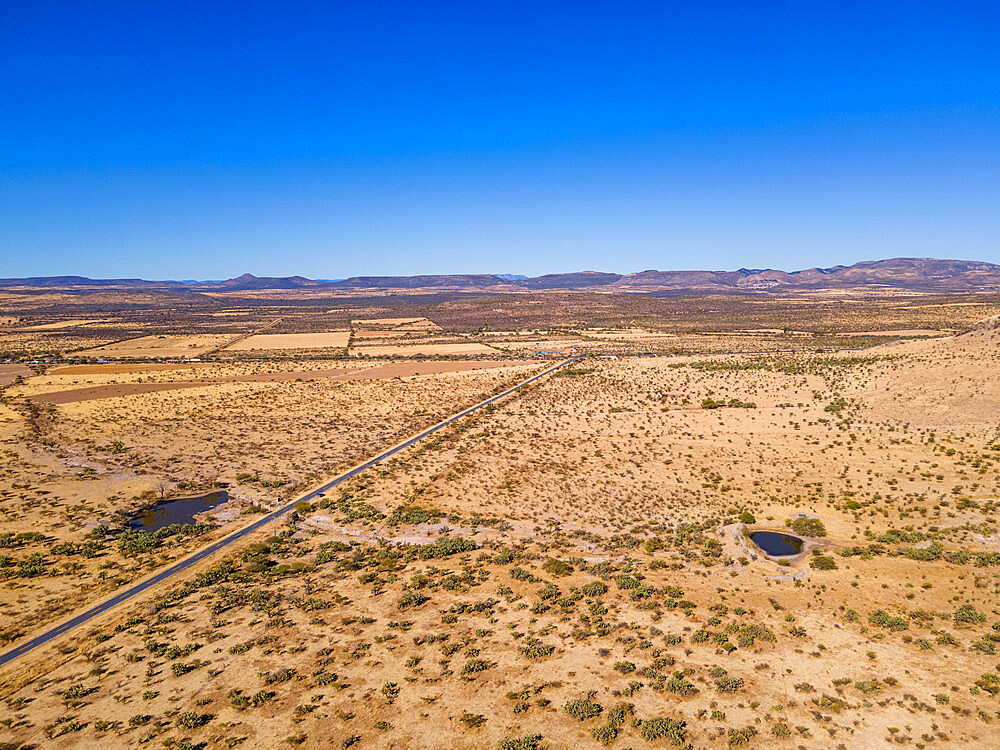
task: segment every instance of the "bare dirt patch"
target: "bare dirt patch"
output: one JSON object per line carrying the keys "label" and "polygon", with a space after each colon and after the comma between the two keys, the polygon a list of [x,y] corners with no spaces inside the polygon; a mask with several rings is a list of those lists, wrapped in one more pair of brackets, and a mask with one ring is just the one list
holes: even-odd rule
{"label": "bare dirt patch", "polygon": [[313,333],[267,334],[254,335],[247,338],[225,348],[228,351],[322,349],[327,348],[346,348],[350,337],[350,332],[345,330]]}
{"label": "bare dirt patch", "polygon": [[416,356],[469,355],[482,355],[497,354],[497,349],[479,343],[455,343],[451,344],[415,344],[411,345],[350,347],[350,355],[361,355],[378,357],[389,356],[409,357]]}

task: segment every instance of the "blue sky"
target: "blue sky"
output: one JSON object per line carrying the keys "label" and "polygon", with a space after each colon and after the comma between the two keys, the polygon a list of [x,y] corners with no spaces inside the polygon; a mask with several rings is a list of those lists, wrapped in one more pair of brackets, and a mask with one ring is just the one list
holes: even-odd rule
{"label": "blue sky", "polygon": [[590,269],[626,272],[648,269],[767,267],[791,269],[903,255],[1000,261],[1000,9],[996,2],[826,3],[520,3],[36,2],[8,0],[0,12],[0,276],[72,274],[156,278],[223,278],[244,273],[336,278],[359,274],[502,272],[533,274]]}

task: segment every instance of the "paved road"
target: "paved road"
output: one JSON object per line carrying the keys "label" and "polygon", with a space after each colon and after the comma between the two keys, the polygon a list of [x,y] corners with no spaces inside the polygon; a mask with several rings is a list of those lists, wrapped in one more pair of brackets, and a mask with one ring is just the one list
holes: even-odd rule
{"label": "paved road", "polygon": [[468,415],[502,399],[547,375],[577,360],[580,356],[573,356],[529,378],[501,393],[485,400],[446,419],[331,480],[325,484],[301,496],[243,528],[221,539],[159,572],[152,577],[136,584],[65,622],[0,655],[0,667],[159,584],[233,543],[254,532],[291,511],[298,501],[310,501],[374,465]]}

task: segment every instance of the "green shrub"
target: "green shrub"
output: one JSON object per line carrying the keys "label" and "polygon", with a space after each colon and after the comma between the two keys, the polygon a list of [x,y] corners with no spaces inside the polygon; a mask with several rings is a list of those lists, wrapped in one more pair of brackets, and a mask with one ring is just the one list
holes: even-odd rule
{"label": "green shrub", "polygon": [[381,687],[381,692],[385,699],[386,704],[390,705],[394,703],[400,692],[400,689],[397,683],[387,682]]}
{"label": "green shrub", "polygon": [[541,746],[542,735],[541,734],[530,735],[515,739],[503,739],[498,744],[498,750],[541,750]]}
{"label": "green shrub", "polygon": [[810,537],[825,537],[827,532],[824,525],[821,520],[814,518],[798,518],[786,520],[786,524],[794,533]]}
{"label": "green shrub", "polygon": [[651,742],[661,739],[666,739],[677,745],[684,745],[686,734],[686,721],[661,717],[653,717],[642,720],[639,726],[640,735],[647,741]]}
{"label": "green shrub", "polygon": [[463,666],[461,673],[463,675],[473,674],[490,669],[493,665],[492,663],[485,660],[473,658],[468,660]]}
{"label": "green shrub", "polygon": [[810,564],[811,567],[818,570],[836,570],[838,566],[834,557],[829,556],[817,555],[812,557]]}
{"label": "green shrub", "polygon": [[529,658],[539,658],[551,655],[555,651],[555,646],[542,642],[532,637],[528,637],[525,642],[525,645],[518,650]]}
{"label": "green shrub", "polygon": [[429,597],[420,593],[412,591],[405,591],[397,600],[397,609],[405,609],[411,607],[418,606],[429,600]]}
{"label": "green shrub", "polygon": [[606,746],[611,744],[616,740],[619,733],[619,728],[609,725],[591,728],[591,736],[599,743]]}
{"label": "green shrub", "polygon": [[730,748],[742,747],[748,745],[753,737],[757,735],[757,730],[751,726],[740,729],[729,729],[728,736],[728,744]]}
{"label": "green shrub", "polygon": [[179,714],[175,722],[178,727],[184,729],[195,729],[208,723],[213,717],[208,714],[199,714],[195,712],[190,711]]}
{"label": "green shrub", "polygon": [[580,592],[587,597],[599,597],[607,593],[608,589],[607,585],[600,581],[594,581],[581,587]]}
{"label": "green shrub", "polygon": [[602,713],[603,709],[601,705],[586,699],[578,699],[567,702],[564,706],[564,712],[573,718],[579,721],[584,721],[598,716]]}
{"label": "green shrub", "polygon": [[574,571],[574,567],[568,563],[554,558],[548,558],[542,565],[542,569],[549,574],[556,577],[561,577],[569,575]]}
{"label": "green shrub", "polygon": [[953,618],[956,623],[962,625],[971,625],[985,622],[986,616],[978,611],[975,607],[969,604],[962,604],[954,613]]}
{"label": "green shrub", "polygon": [[487,720],[483,715],[473,714],[465,711],[459,720],[469,729],[475,729],[485,724]]}
{"label": "green shrub", "polygon": [[673,673],[664,683],[664,688],[669,692],[683,696],[690,696],[699,692],[695,685],[686,679],[683,673],[678,671]]}

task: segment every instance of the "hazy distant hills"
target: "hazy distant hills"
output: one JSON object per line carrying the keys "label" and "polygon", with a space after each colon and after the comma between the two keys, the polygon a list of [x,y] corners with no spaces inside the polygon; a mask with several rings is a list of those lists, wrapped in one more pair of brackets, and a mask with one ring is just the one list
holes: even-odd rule
{"label": "hazy distant hills", "polygon": [[301,276],[281,277],[259,277],[247,274],[223,281],[149,281],[138,279],[93,279],[77,276],[38,277],[0,280],[1,288],[42,288],[49,289],[91,287],[183,289],[202,292],[273,290],[307,290],[336,292],[373,291],[382,292],[424,290],[500,293],[553,290],[570,291],[579,290],[629,293],[766,292],[863,289],[905,290],[919,292],[951,292],[1000,291],[1000,266],[985,262],[920,258],[896,258],[828,268],[814,268],[789,272],[771,269],[741,269],[733,271],[664,271],[650,270],[626,275],[589,271],[528,277],[512,274],[470,274],[402,276],[360,276],[334,281],[309,279]]}

